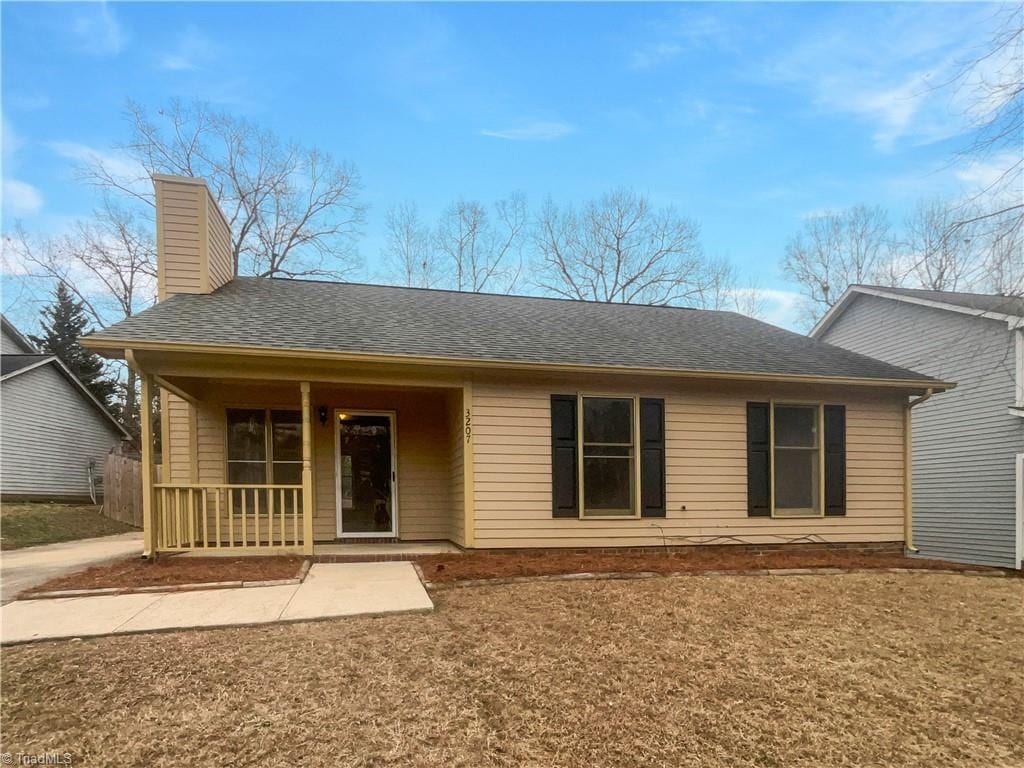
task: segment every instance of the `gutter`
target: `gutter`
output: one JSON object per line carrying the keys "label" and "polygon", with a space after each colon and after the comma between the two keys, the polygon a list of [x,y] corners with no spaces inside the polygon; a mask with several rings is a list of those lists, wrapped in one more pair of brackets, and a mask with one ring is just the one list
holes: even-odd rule
{"label": "gutter", "polygon": [[913,544],[913,535],[912,526],[913,518],[912,453],[912,408],[930,399],[935,393],[934,388],[929,388],[924,395],[910,400],[905,405],[903,415],[904,438],[904,539],[906,551],[915,554],[919,551]]}
{"label": "gutter", "polygon": [[668,368],[621,365],[600,365],[573,363],[527,362],[518,360],[454,357],[434,357],[418,355],[347,352],[309,348],[260,347],[172,342],[157,342],[87,336],[80,339],[81,346],[107,357],[126,357],[125,350],[131,349],[134,353],[149,352],[218,355],[234,354],[240,356],[370,364],[419,365],[460,368],[512,370],[529,372],[588,373],[664,376],[668,377],[773,382],[818,385],[896,387],[921,391],[931,389],[941,391],[954,388],[956,383],[935,380],[850,377]]}

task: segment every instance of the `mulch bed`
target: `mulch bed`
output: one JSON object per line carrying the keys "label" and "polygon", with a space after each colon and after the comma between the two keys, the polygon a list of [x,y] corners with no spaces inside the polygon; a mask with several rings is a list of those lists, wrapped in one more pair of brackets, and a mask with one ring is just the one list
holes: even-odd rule
{"label": "mulch bed", "polygon": [[424,556],[416,559],[427,581],[439,582],[587,573],[630,573],[641,572],[668,573],[728,570],[735,571],[767,569],[822,568],[870,569],[903,568],[926,570],[995,570],[980,566],[906,557],[892,554],[876,554],[836,550],[756,553],[703,548],[695,551],[652,553],[625,552],[621,553],[534,552],[528,553],[474,553]]}
{"label": "mulch bed", "polygon": [[291,579],[296,577],[303,561],[301,556],[210,557],[202,558],[171,556],[158,558],[153,562],[138,558],[129,558],[91,567],[79,572],[58,577],[28,590],[23,595],[45,592],[65,590],[114,588],[130,588],[230,581],[253,581]]}

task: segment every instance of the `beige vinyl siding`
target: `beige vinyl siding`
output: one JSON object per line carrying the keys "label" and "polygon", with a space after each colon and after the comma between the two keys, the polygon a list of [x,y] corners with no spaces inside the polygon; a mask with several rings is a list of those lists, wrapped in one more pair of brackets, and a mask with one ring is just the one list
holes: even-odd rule
{"label": "beige vinyl siding", "polygon": [[156,180],[158,204],[158,278],[161,299],[179,293],[202,293],[200,274],[200,252],[202,248],[200,229],[200,205],[205,206],[206,189],[203,185]]}
{"label": "beige vinyl siding", "polygon": [[[747,392],[725,384],[710,386],[694,383],[626,388],[597,381],[539,385],[475,384],[473,398],[475,483],[475,547],[633,546],[710,543],[782,543],[804,536],[832,542],[901,542],[903,513],[902,400],[896,395],[869,395],[849,390],[834,391],[780,387],[772,391],[752,386]],[[551,517],[550,394],[580,391],[664,397],[666,408],[667,517],[663,519],[592,520],[556,519]],[[827,402],[847,405],[848,515],[840,518],[788,519],[748,518],[746,503],[746,402],[771,398]]]}
{"label": "beige vinyl siding", "polygon": [[162,477],[168,482],[194,482],[192,440],[190,431],[192,418],[189,403],[174,395],[164,391],[161,394],[161,417],[162,421],[161,438],[164,458],[161,464],[164,468]]}
{"label": "beige vinyl siding", "polygon": [[208,222],[208,252],[209,290],[213,291],[231,280],[234,275],[234,261],[232,252],[231,235],[229,226],[223,214],[211,196],[207,194],[206,199]]}
{"label": "beige vinyl siding", "polygon": [[222,213],[212,199],[206,185],[197,180],[154,178],[157,199],[158,292],[161,300],[180,293],[207,293],[219,287],[231,279],[234,270],[229,227]]}
{"label": "beige vinyl siding", "polygon": [[450,517],[449,538],[457,544],[464,545],[465,541],[464,494],[464,413],[462,391],[451,391],[447,399],[448,413],[449,466],[450,480],[449,501]]}
{"label": "beige vinyl siding", "polygon": [[[456,473],[452,466],[453,443],[450,430],[452,421],[446,390],[397,390],[314,386],[312,392],[313,463],[314,469],[314,539],[320,541],[336,539],[335,484],[334,411],[337,407],[353,410],[390,410],[396,412],[399,538],[407,540],[444,540],[454,537],[453,527],[456,517],[461,524],[461,503],[452,505]],[[170,403],[165,421],[168,436],[166,462],[173,482],[191,482],[193,463],[200,482],[215,483],[225,482],[225,408],[234,407],[298,409],[298,387],[248,385],[236,388],[229,384],[211,385],[209,395],[195,407],[165,392],[162,398]],[[321,426],[317,411],[322,404],[329,412],[328,424]],[[193,452],[188,422],[195,418],[196,448]],[[461,492],[461,468],[458,486]]]}

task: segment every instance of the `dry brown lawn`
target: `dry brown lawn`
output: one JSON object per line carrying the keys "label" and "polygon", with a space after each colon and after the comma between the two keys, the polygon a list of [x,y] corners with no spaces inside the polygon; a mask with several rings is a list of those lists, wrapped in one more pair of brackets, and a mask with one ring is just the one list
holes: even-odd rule
{"label": "dry brown lawn", "polygon": [[3,650],[2,751],[68,750],[78,758],[74,765],[419,766],[699,766],[703,768],[758,766],[904,766],[997,768],[1024,765],[1024,642],[1021,580],[929,574],[857,574],[834,576],[703,576],[635,581],[556,582],[443,590],[436,593],[437,611],[427,615],[125,637],[13,647]]}

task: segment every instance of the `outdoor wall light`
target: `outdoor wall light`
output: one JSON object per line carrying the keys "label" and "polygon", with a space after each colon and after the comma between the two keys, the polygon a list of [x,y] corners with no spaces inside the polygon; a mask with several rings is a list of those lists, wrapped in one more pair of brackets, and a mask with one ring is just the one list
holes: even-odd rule
{"label": "outdoor wall light", "polygon": [[318,415],[321,425],[326,425],[328,418],[328,410],[326,406],[322,405],[318,409]]}

